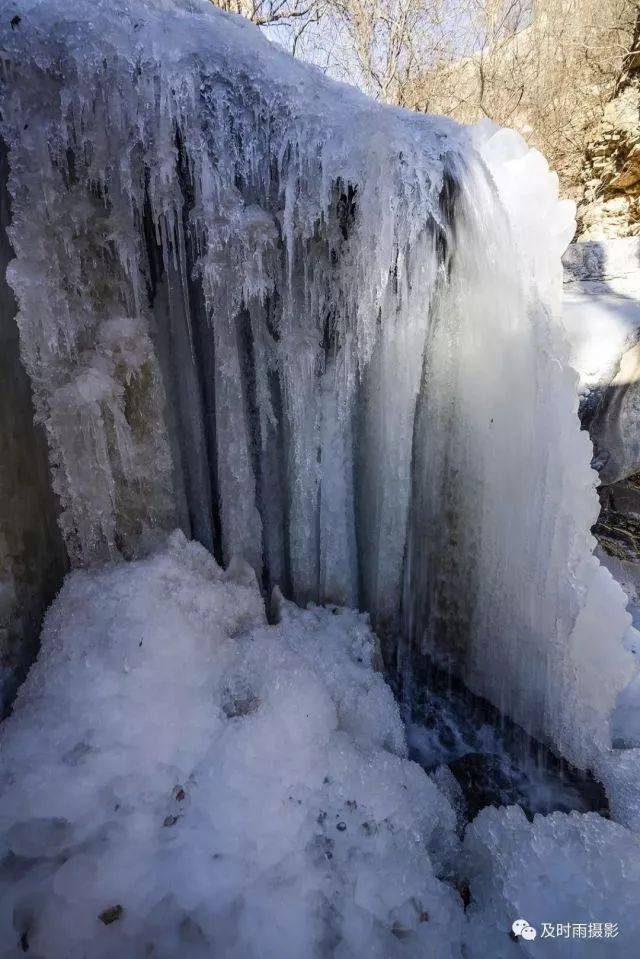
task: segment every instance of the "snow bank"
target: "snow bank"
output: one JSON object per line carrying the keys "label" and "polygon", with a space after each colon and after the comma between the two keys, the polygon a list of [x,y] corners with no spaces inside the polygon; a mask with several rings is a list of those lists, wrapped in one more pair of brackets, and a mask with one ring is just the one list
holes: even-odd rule
{"label": "snow bank", "polygon": [[147,560],[71,574],[46,619],[39,658],[20,693],[15,712],[2,728],[0,798],[0,952],[3,958],[28,954],[53,959],[127,959],[136,955],[294,959],[329,954],[339,957],[459,956],[464,914],[458,893],[434,877],[453,843],[454,813],[422,769],[408,760],[397,706],[381,675],[372,668],[377,648],[365,617],[338,608],[301,610],[281,602],[281,624],[268,627],[252,570],[236,562],[224,573],[202,547],[175,533],[168,547]]}

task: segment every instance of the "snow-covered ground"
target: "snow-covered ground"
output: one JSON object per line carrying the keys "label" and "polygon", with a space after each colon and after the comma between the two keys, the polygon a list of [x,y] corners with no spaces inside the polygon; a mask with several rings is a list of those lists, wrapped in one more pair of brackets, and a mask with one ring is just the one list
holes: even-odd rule
{"label": "snow-covered ground", "polygon": [[353,612],[281,605],[279,626],[268,626],[253,571],[239,563],[223,573],[204,549],[176,533],[167,549],[142,562],[71,574],[46,620],[40,657],[21,690],[15,713],[3,728],[0,806],[0,956],[19,955],[19,949],[50,959],[218,956],[259,959],[313,956],[457,956],[462,935],[463,905],[456,891],[436,878],[455,841],[452,808],[418,765],[408,761],[399,711],[389,688],[372,666],[377,647],[365,618]]}
{"label": "snow-covered ground", "polygon": [[[175,533],[166,546],[147,559],[71,573],[46,619],[41,652],[1,733],[0,820],[0,957],[15,959],[26,952],[44,959],[133,959],[144,955],[169,959],[280,959],[390,957],[502,957],[534,954],[531,943],[510,939],[511,923],[522,915],[531,922],[618,922],[619,936],[589,943],[591,955],[625,957],[639,930],[636,905],[640,892],[640,849],[632,833],[595,815],[555,814],[529,823],[517,807],[484,812],[468,830],[463,850],[456,832],[456,814],[445,795],[418,765],[408,760],[399,709],[376,666],[378,646],[365,616],[335,607],[301,610],[275,596],[278,624],[268,626],[253,572],[242,562],[221,570],[204,548]],[[472,903],[466,914],[459,891],[468,880]],[[580,955],[565,942],[566,956]]]}

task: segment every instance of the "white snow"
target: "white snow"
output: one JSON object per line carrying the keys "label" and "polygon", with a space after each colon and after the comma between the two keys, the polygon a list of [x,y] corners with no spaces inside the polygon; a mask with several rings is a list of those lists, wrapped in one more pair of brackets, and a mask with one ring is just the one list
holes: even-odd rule
{"label": "white snow", "polygon": [[623,354],[637,341],[640,334],[640,293],[638,275],[640,247],[636,238],[620,238],[600,242],[592,241],[574,243],[567,250],[563,258],[565,270],[565,292],[563,304],[563,321],[571,347],[571,364],[579,376],[579,391],[586,396],[590,390],[608,387],[618,370]]}
{"label": "white snow", "polygon": [[[531,824],[518,806],[503,809],[485,808],[468,828],[463,842],[472,900],[468,913],[470,928],[467,948],[469,959],[507,959],[525,956],[578,957],[589,956],[595,959],[628,959],[637,954],[640,920],[637,905],[640,894],[640,838],[621,825],[605,820],[596,814],[560,813],[535,817]],[[525,919],[537,932],[536,939],[513,941],[505,934],[516,919]]]}
{"label": "white snow", "polygon": [[579,374],[581,392],[610,382],[617,370],[621,357],[627,348],[637,340],[640,327],[640,306],[638,299],[612,292],[590,292],[570,287],[564,296],[563,307],[564,322],[572,346],[571,363]]}
{"label": "white snow", "polygon": [[[524,917],[541,932],[542,923],[618,923],[618,937],[588,942],[591,956],[629,958],[640,931],[636,905],[640,891],[640,839],[625,828],[593,814],[557,813],[528,822],[519,807],[484,809],[467,829],[462,847],[455,832],[466,824],[460,788],[445,765],[430,778],[408,758],[398,706],[376,667],[380,652],[366,616],[335,606],[302,610],[274,595],[277,625],[268,625],[253,571],[241,560],[222,570],[203,547],[178,532],[147,559],[71,573],[46,617],[39,658],[20,691],[14,713],[0,728],[0,957],[14,959],[26,954],[54,959],[131,959],[144,955],[168,959],[302,959],[308,957],[482,959],[534,955],[533,946],[508,938],[513,920]],[[581,955],[577,942],[545,942],[549,955]],[[470,883],[471,903],[465,914],[458,888]]]}
{"label": "white snow", "polygon": [[[330,954],[338,957],[459,956],[464,918],[459,894],[434,876],[455,847],[453,810],[421,768],[408,760],[398,708],[380,673],[373,670],[377,647],[365,616],[337,608],[300,610],[281,601],[279,626],[267,626],[253,571],[240,562],[223,572],[204,548],[175,533],[167,547],[145,560],[71,574],[47,616],[40,655],[19,695],[16,710],[1,730],[0,819],[0,956],[29,954],[54,959],[127,959],[136,955],[278,959]],[[103,921],[116,906],[123,910],[110,924]]]}

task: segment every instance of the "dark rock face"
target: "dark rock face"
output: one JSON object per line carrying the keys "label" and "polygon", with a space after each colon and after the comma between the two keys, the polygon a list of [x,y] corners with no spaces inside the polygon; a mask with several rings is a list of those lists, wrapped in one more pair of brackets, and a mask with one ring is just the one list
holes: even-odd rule
{"label": "dark rock face", "polygon": [[492,805],[498,807],[504,804],[505,792],[509,791],[511,783],[504,773],[499,757],[490,754],[476,753],[468,753],[450,763],[449,768],[462,788],[466,801],[469,820],[473,819],[485,806]]}
{"label": "dark rock face", "polygon": [[601,511],[593,531],[606,552],[624,562],[632,562],[636,563],[640,561],[640,474],[636,474],[615,484],[601,486],[599,493],[601,505]]}
{"label": "dark rock face", "polygon": [[20,360],[18,327],[15,322],[16,302],[6,280],[7,266],[13,256],[7,233],[10,214],[7,181],[6,151],[0,140],[0,715],[9,708],[17,687],[35,656],[42,615],[59,588],[67,566],[66,553],[57,525],[57,505],[51,488],[45,436],[42,428],[34,423],[30,384]]}

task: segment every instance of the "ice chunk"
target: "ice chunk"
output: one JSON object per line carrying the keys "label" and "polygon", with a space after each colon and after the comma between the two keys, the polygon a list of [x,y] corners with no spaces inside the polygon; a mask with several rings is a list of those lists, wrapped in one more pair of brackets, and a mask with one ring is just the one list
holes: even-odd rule
{"label": "ice chunk", "polygon": [[[467,949],[469,957],[481,959],[539,955],[579,957],[586,955],[626,959],[635,953],[640,930],[637,903],[640,892],[640,839],[623,826],[606,820],[594,813],[537,815],[530,823],[518,806],[501,809],[488,808],[482,811],[466,831],[464,846],[472,899],[468,912],[471,928]],[[512,923],[521,918],[537,931],[535,940],[522,936],[513,942]]]}

